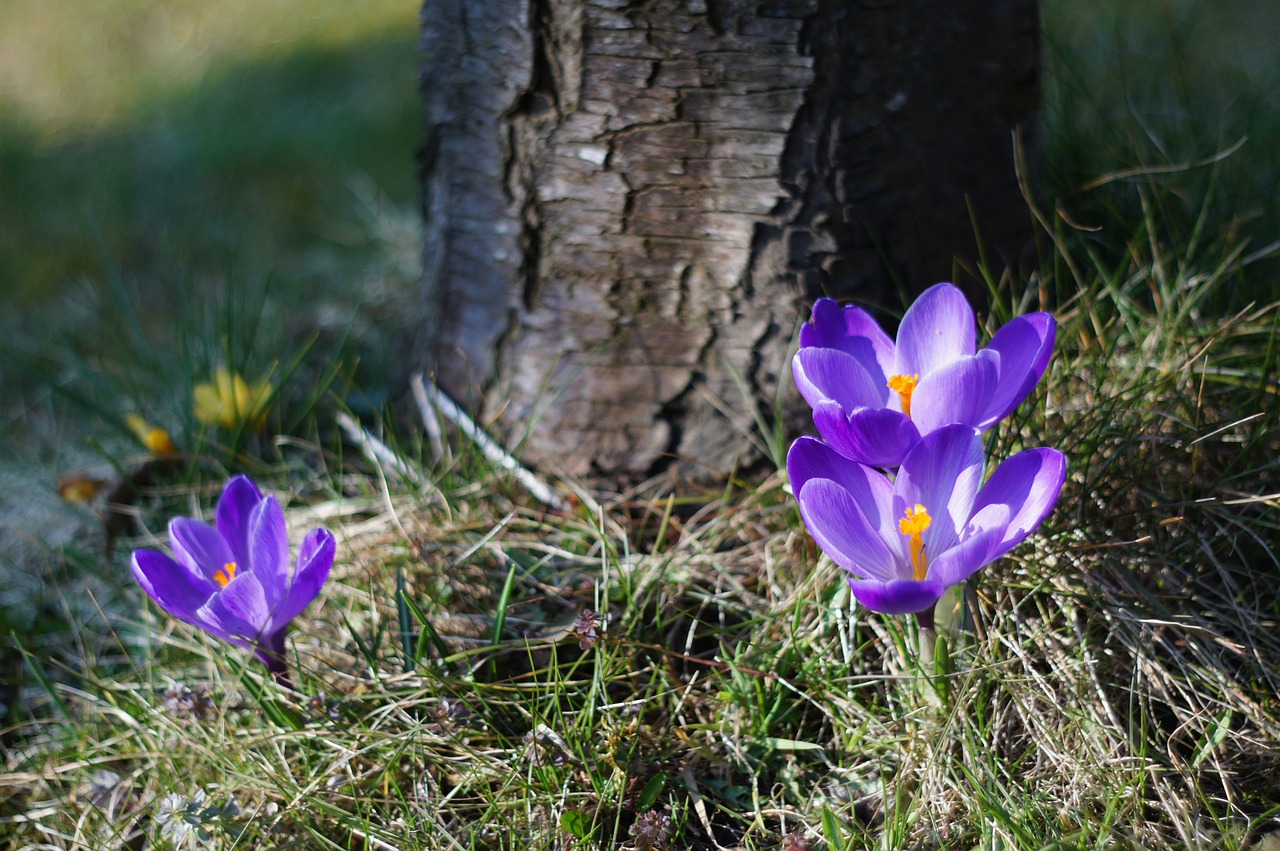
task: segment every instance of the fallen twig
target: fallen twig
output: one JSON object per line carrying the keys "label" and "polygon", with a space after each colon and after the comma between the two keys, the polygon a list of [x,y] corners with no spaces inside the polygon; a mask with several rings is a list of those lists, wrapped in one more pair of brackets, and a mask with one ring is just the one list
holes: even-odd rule
{"label": "fallen twig", "polygon": [[387,445],[365,429],[353,418],[345,413],[339,412],[336,417],[337,423],[349,440],[359,446],[363,454],[372,462],[406,481],[419,486],[424,486],[428,484],[424,477],[405,460]]}
{"label": "fallen twig", "polygon": [[442,391],[424,380],[420,371],[411,377],[411,386],[422,413],[422,417],[430,439],[431,425],[427,424],[434,419],[429,414],[428,407],[450,421],[477,446],[486,458],[506,470],[537,499],[554,510],[563,512],[569,509],[568,503],[539,478],[499,445],[455,403]]}

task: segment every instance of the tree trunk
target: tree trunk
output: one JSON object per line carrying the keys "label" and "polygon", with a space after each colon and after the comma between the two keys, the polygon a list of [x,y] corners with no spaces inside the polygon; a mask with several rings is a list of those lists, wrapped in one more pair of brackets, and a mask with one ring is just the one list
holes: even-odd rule
{"label": "tree trunk", "polygon": [[523,442],[526,461],[560,473],[623,482],[669,470],[687,476],[716,478],[752,455],[753,410],[772,414],[776,393],[791,391],[788,349],[809,302],[824,293],[900,309],[902,296],[953,277],[954,256],[976,258],[975,220],[988,251],[1014,255],[1029,241],[1029,224],[1014,178],[1011,137],[1014,126],[1032,127],[1038,105],[1038,31],[1035,0],[855,2],[845,0],[425,0],[422,84],[428,126],[423,165],[425,226],[424,321],[416,355],[445,389]]}

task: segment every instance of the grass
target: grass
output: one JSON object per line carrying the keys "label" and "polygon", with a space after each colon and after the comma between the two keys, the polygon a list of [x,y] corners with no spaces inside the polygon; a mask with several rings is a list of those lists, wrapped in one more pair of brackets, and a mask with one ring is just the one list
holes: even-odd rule
{"label": "grass", "polygon": [[[221,3],[216,14],[195,2],[83,4],[18,0],[0,25],[6,61],[19,69],[0,90],[5,124],[0,136],[0,276],[10,310],[2,320],[7,340],[17,336],[35,347],[74,349],[109,362],[128,364],[135,347],[181,349],[175,334],[218,332],[216,312],[253,319],[252,304],[233,305],[247,294],[272,293],[283,336],[351,334],[348,318],[358,306],[361,323],[392,321],[401,311],[394,288],[407,288],[418,260],[414,240],[414,157],[420,121],[414,87],[415,7],[403,0],[355,4]],[[295,292],[311,292],[310,310],[299,310]],[[29,383],[23,373],[5,369],[6,382]],[[43,314],[37,326],[19,320],[33,311]],[[137,319],[121,329],[118,321],[132,312]]]}
{"label": "grass", "polygon": [[[1094,241],[1112,252],[1122,251],[1130,230],[1111,226],[1113,221],[1134,222],[1144,218],[1143,203],[1159,197],[1160,232],[1167,240],[1188,243],[1219,239],[1240,243],[1270,244],[1280,230],[1280,214],[1268,198],[1280,172],[1280,114],[1274,101],[1280,80],[1280,61],[1271,47],[1280,31],[1280,22],[1270,6],[1260,2],[1235,3],[1229,9],[1199,0],[1138,0],[1126,3],[1042,3],[1049,80],[1044,97],[1046,181],[1052,195],[1062,201],[1075,222],[1090,229]],[[1237,310],[1253,300],[1270,301],[1277,267],[1270,258],[1253,275],[1216,295]]]}
{"label": "grass", "polygon": [[[294,192],[264,186],[259,214],[223,205],[210,235],[179,202],[170,249],[141,246],[132,206],[100,219],[104,245],[53,302],[73,305],[20,337],[7,435],[27,449],[28,493],[52,492],[53,474],[83,463],[134,469],[123,414],[138,410],[172,430],[185,459],[136,502],[133,546],[160,546],[169,516],[207,511],[227,470],[248,469],[288,502],[293,541],[320,522],[338,534],[341,557],[324,595],[300,618],[290,643],[299,693],[282,693],[243,657],[145,604],[125,576],[125,546],[104,561],[93,511],[63,508],[9,522],[1,611],[11,632],[0,789],[0,836],[21,847],[167,846],[158,815],[204,796],[185,813],[220,847],[499,849],[517,848],[1141,848],[1247,849],[1280,830],[1280,653],[1276,494],[1280,311],[1251,295],[1272,293],[1267,216],[1236,216],[1269,197],[1248,182],[1267,171],[1269,151],[1250,146],[1211,166],[1154,170],[1217,150],[1178,121],[1154,134],[1156,116],[1196,114],[1200,101],[1163,88],[1171,76],[1108,47],[1135,43],[1162,62],[1184,55],[1132,27],[1143,20],[1201,23],[1195,3],[1149,3],[1088,32],[1065,4],[1046,5],[1046,26],[1057,39],[1045,150],[1058,190],[1035,206],[1043,225],[1041,272],[991,308],[992,329],[1011,314],[1051,304],[1060,322],[1057,355],[1038,393],[989,439],[994,456],[1048,444],[1068,453],[1072,473],[1057,510],[1037,535],[963,589],[963,614],[947,632],[948,674],[921,676],[914,623],[853,607],[839,573],[812,545],[781,474],[710,493],[590,493],[561,482],[572,508],[549,512],[456,437],[441,460],[387,420],[382,435],[422,476],[406,485],[338,439],[331,417],[343,404],[382,407],[356,357],[378,357],[362,324],[395,300],[342,293],[350,261],[371,282],[397,266],[409,212],[377,182],[330,213],[362,236],[349,257],[290,212]],[[280,388],[265,435],[219,431],[191,418],[190,385],[225,363]],[[149,99],[68,131],[65,116],[47,125],[94,146],[125,125],[134,136],[121,150],[152,149],[129,116],[151,108],[191,134],[178,145],[204,164],[210,123],[191,119],[194,105]],[[217,244],[219,227],[280,227],[278,265],[232,250],[236,273],[196,248]],[[292,304],[314,283],[326,309],[362,313],[336,330]],[[1123,66],[1127,87],[1092,107],[1107,119],[1091,125],[1079,98]],[[290,114],[308,101],[293,84],[267,88],[262,114]],[[246,50],[254,75],[290,65],[265,35]],[[379,54],[401,38],[374,26],[344,56]],[[186,289],[208,297],[165,301],[165,276],[180,269]],[[323,195],[333,185],[302,166],[294,177]],[[168,201],[142,200],[139,210],[166,211]],[[34,250],[14,263],[53,264]],[[1153,160],[1154,137],[1172,154]],[[589,635],[584,610],[603,622]]]}

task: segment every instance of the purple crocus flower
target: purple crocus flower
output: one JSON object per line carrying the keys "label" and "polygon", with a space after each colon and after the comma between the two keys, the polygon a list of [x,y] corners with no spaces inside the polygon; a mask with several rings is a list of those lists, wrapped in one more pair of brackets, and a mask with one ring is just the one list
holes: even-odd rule
{"label": "purple crocus flower", "polygon": [[985,349],[975,352],[976,325],[973,312],[960,290],[943,282],[928,289],[907,309],[899,328],[896,345],[865,311],[824,298],[814,303],[812,320],[801,327],[800,349],[793,359],[794,378],[801,393],[812,408],[815,426],[824,439],[847,457],[881,468],[897,467],[921,436],[947,424],[959,423],[986,430],[1006,416],[1030,393],[1048,366],[1055,335],[1055,321],[1048,313],[1033,313],[1015,318],[1001,328]]}
{"label": "purple crocus flower", "polygon": [[879,470],[852,460],[816,438],[802,436],[792,445],[787,460],[789,477],[807,527],[823,551],[849,573],[853,595],[867,608],[889,614],[920,613],[931,621],[933,607],[948,587],[959,583],[1012,549],[1042,522],[1056,502],[1065,480],[1066,460],[1062,452],[1047,448],[1029,449],[1008,459],[984,482],[984,455],[978,431],[966,425],[948,425],[928,433],[907,453],[893,481]]}
{"label": "purple crocus flower", "polygon": [[332,533],[321,527],[310,532],[302,542],[296,566],[291,570],[289,544],[283,511],[274,496],[264,496],[252,480],[240,474],[229,481],[217,505],[215,526],[187,517],[175,517],[169,524],[170,540],[176,559],[155,550],[137,550],[132,557],[132,572],[145,591],[166,612],[235,645],[251,648],[282,685],[290,685],[285,658],[285,636],[291,621],[317,596],[332,567],[336,545]]}

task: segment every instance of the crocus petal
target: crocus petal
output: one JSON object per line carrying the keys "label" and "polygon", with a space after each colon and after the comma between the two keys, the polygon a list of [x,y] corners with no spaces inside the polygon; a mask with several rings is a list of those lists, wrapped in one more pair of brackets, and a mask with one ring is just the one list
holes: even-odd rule
{"label": "crocus petal", "polygon": [[953,545],[971,516],[975,498],[982,481],[984,458],[980,437],[975,429],[962,425],[949,425],[924,435],[921,440],[906,456],[895,480],[893,506],[894,515],[901,518],[907,507],[923,504],[933,520],[921,537],[928,553],[938,555]]}
{"label": "crocus petal", "polygon": [[[799,344],[801,348],[813,347],[838,349],[852,355],[860,361],[880,384],[886,383],[894,362],[894,345],[891,339],[867,312],[855,306],[842,306],[831,298],[821,298],[814,303],[811,321],[801,327]],[[878,366],[874,369],[869,365],[873,362]]]}
{"label": "crocus petal", "polygon": [[1003,531],[1007,527],[1009,514],[1006,507],[992,505],[982,511],[962,534],[960,542],[930,560],[928,568],[928,577],[943,583],[947,587],[963,582],[980,569],[995,560]]}
{"label": "crocus petal", "polygon": [[213,385],[205,383],[195,384],[193,389],[194,405],[194,416],[201,422],[209,424],[219,424],[222,416],[222,405],[217,390]]}
{"label": "crocus petal", "polygon": [[927,433],[948,424],[957,423],[972,426],[978,426],[989,406],[989,400],[997,387],[999,376],[997,357],[985,350],[975,355],[961,357],[922,377],[912,396],[912,418],[921,433]]}
{"label": "crocus petal", "polygon": [[[863,578],[885,581],[902,577],[903,565],[882,539],[878,531],[847,490],[829,479],[810,479],[797,494],[803,519],[819,547],[841,567]],[[882,517],[887,505],[879,508]]]}
{"label": "crocus petal", "polygon": [[975,350],[976,327],[973,312],[961,291],[949,283],[940,283],[927,290],[907,309],[898,330],[894,374],[923,376],[953,359],[973,354]]}
{"label": "crocus petal", "polygon": [[327,529],[319,528],[309,533],[302,542],[293,579],[283,603],[272,615],[271,620],[274,629],[282,630],[318,595],[328,576],[334,560],[336,549],[335,539]]}
{"label": "crocus petal", "polygon": [[1052,354],[1056,331],[1056,324],[1052,316],[1046,313],[1035,313],[1015,318],[1001,327],[986,349],[999,355],[999,380],[978,427],[987,428],[1006,417],[1027,397],[1043,375]]}
{"label": "crocus petal", "polygon": [[922,581],[903,579],[887,581],[861,580],[850,577],[849,584],[854,597],[863,605],[871,610],[891,615],[915,613],[930,609],[936,604],[946,590],[946,586],[941,582],[929,579]]}
{"label": "crocus petal", "polygon": [[164,554],[153,550],[134,551],[131,560],[132,573],[147,594],[165,611],[178,618],[190,622],[194,619],[199,608],[205,604],[217,588],[216,584],[199,575],[194,575],[190,569]]}
{"label": "crocus petal", "polygon": [[990,558],[994,560],[1007,552],[1028,536],[1051,512],[1062,490],[1067,468],[1066,457],[1059,450],[1048,448],[1036,448],[1020,453],[1001,463],[978,494],[974,506],[973,515],[976,519],[988,506],[999,505],[1008,507],[1008,518]]}
{"label": "crocus petal", "polygon": [[160,553],[152,551],[137,551],[132,560],[133,573],[145,591],[166,611],[173,616],[207,631],[219,638],[247,646],[248,642],[237,638],[241,631],[230,631],[222,624],[209,618],[208,611],[210,605],[219,595],[220,590],[215,583],[207,582],[215,590],[208,593],[190,583],[191,574],[188,568]]}
{"label": "crocus petal", "polygon": [[254,509],[262,502],[264,497],[254,482],[245,475],[237,475],[228,482],[219,500],[216,511],[216,522],[217,530],[227,542],[237,563],[246,568],[251,564],[251,554],[249,542],[250,528],[250,517]]}
{"label": "crocus petal", "polygon": [[238,424],[236,414],[233,407],[233,382],[231,373],[225,368],[218,368],[215,372],[215,384],[219,407],[218,414],[218,424],[227,429],[232,429]]}
{"label": "crocus petal", "polygon": [[252,573],[247,572],[239,575],[209,601],[198,613],[204,627],[209,631],[223,638],[254,642],[266,631],[270,616],[262,585]]}
{"label": "crocus petal", "polygon": [[[793,359],[793,374],[800,393],[812,407],[826,399],[834,400],[849,411],[859,407],[883,407],[888,400],[889,390],[886,383],[875,379],[863,363],[849,353],[834,349],[806,348],[798,351]],[[871,366],[878,369],[873,360]]]}
{"label": "crocus petal", "polygon": [[920,439],[920,433],[913,421],[900,412],[884,408],[860,408],[849,414],[835,402],[827,401],[813,407],[813,419],[818,432],[840,453],[853,460],[875,467],[887,469],[899,466],[906,454]]}
{"label": "crocus petal", "polygon": [[233,414],[241,423],[251,415],[254,402],[254,392],[241,374],[237,373],[233,376],[229,397]]}
{"label": "crocus petal", "polygon": [[267,496],[253,510],[250,516],[248,541],[250,553],[249,562],[252,571],[264,590],[268,608],[276,610],[285,598],[290,579],[290,560],[288,536],[283,512],[275,496]]}
{"label": "crocus petal", "polygon": [[235,556],[224,538],[210,525],[190,518],[180,517],[173,519],[169,525],[170,541],[178,561],[188,568],[193,574],[204,578],[208,586],[214,586],[213,576],[228,563],[235,561]]}
{"label": "crocus petal", "polygon": [[815,479],[828,479],[844,489],[860,508],[862,514],[882,539],[888,541],[895,535],[896,521],[886,510],[891,503],[893,486],[885,475],[843,455],[834,447],[811,437],[801,437],[794,442],[788,453],[787,469],[794,493],[799,494],[808,481]]}

